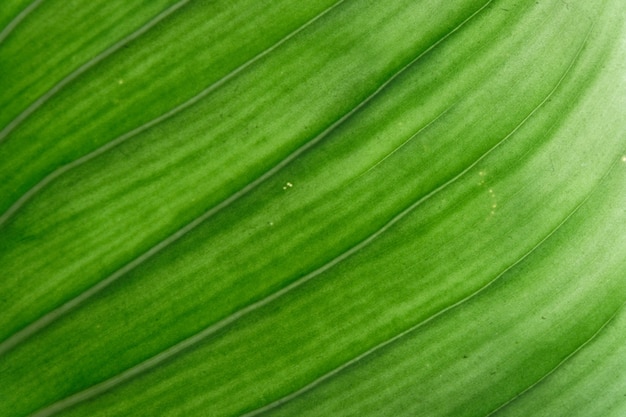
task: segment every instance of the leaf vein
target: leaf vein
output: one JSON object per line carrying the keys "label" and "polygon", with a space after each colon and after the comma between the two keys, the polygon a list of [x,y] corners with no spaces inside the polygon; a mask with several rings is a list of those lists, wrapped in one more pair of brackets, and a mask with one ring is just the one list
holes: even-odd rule
{"label": "leaf vein", "polygon": [[8,135],[12,132],[25,120],[33,114],[51,98],[65,87],[84,73],[116,52],[130,42],[138,38],[147,32],[160,22],[187,4],[191,0],[181,0],[157,15],[137,30],[114,44],[86,62],[64,78],[30,105],[0,131],[0,144],[5,141]]}
{"label": "leaf vein", "polygon": [[[310,141],[305,144],[259,178],[199,217],[122,268],[78,296],[48,314],[0,344],[0,355],[15,347],[16,345],[80,304],[184,235],[215,213],[225,207],[251,190],[288,164],[294,159],[320,141],[369,102],[398,77],[425,55],[471,20],[489,5],[494,0],[488,0],[477,10],[396,72],[364,100]],[[368,244],[407,214],[415,206],[414,204],[370,237],[348,251],[304,277],[273,294],[241,310],[133,367],[91,387],[52,404],[35,413],[32,417],[41,417],[53,415],[69,407],[101,394],[118,385],[158,365],[199,342],[222,328],[290,291],[340,262]]]}
{"label": "leaf vein", "polygon": [[189,99],[159,116],[127,132],[79,158],[54,170],[26,192],[14,203],[7,210],[0,218],[0,227],[17,212],[40,191],[65,173],[84,164],[118,146],[130,139],[169,119],[179,113],[192,106],[216,90],[250,66],[270,53],[338,6],[346,0],[340,0],[280,40],[275,44],[258,54],[220,79]]}
{"label": "leaf vein", "polygon": [[[489,0],[479,9],[407,64],[394,74],[363,101],[315,137],[296,150],[268,171],[220,203],[193,220],[189,223],[152,247],[148,250],[124,266],[75,297],[49,312],[29,325],[14,334],[0,344],[0,355],[7,353],[25,340],[44,328],[104,289],[120,278],[140,265],[188,233],[206,220],[253,190],[295,159],[318,143],[345,121],[366,105],[401,74],[436,46],[455,32],[490,4],[494,0]],[[333,265],[341,261],[343,256],[330,262]],[[381,233],[392,225],[390,224],[379,231]],[[369,244],[369,240],[360,243]],[[351,251],[345,258],[353,253]]]}
{"label": "leaf vein", "polygon": [[44,0],[34,0],[24,9],[13,18],[9,23],[0,33],[0,44],[12,33],[14,29],[36,9]]}
{"label": "leaf vein", "polygon": [[[513,263],[484,285],[471,294],[456,302],[442,309],[416,324],[390,338],[378,344],[361,354],[330,371],[306,385],[298,390],[257,409],[244,413],[239,417],[254,417],[278,407],[311,390],[367,357],[376,352],[390,345],[422,327],[430,322],[450,311],[474,299],[491,287],[503,277],[535,252],[564,226],[569,219],[575,215],[587,202],[591,197],[599,186],[617,164],[614,163],[605,174],[583,199],[551,231],[529,250]],[[490,417],[493,412],[486,416]],[[518,395],[522,395],[525,391]],[[504,407],[503,405],[497,409]],[[607,322],[602,327],[606,326]]]}
{"label": "leaf vein", "polygon": [[619,313],[626,304],[622,304],[592,335],[563,359],[557,365],[536,381],[516,395],[489,413],[484,417],[491,417],[495,415],[500,411],[530,391],[551,375],[556,372],[564,365],[598,337],[618,315]]}

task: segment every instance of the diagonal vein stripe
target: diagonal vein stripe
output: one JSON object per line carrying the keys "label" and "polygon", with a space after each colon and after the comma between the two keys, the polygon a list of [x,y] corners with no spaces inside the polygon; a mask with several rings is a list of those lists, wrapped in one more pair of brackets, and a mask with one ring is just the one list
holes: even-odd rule
{"label": "diagonal vein stripe", "polygon": [[2,43],[13,31],[18,25],[32,13],[35,9],[39,7],[44,0],[35,0],[17,15],[13,19],[0,33],[0,43]]}
{"label": "diagonal vein stripe", "polygon": [[9,134],[17,128],[20,124],[34,113],[50,99],[65,87],[84,73],[113,54],[127,44],[140,37],[162,21],[189,3],[190,0],[181,0],[160,13],[137,30],[108,48],[82,65],[60,81],[53,87],[32,103],[28,107],[6,126],[0,132],[0,144],[5,140]]}
{"label": "diagonal vein stripe", "polygon": [[[264,174],[220,203],[204,213],[121,268],[85,291],[16,333],[0,344],[0,355],[7,353],[22,342],[92,297],[178,240],[194,229],[206,220],[247,194],[270,178],[305,152],[320,142],[333,131],[372,100],[398,77],[430,51],[458,30],[490,4],[494,0],[490,0],[478,10],[441,38],[393,75],[364,100],[318,135],[292,153]],[[342,260],[353,254],[351,253],[342,255]],[[411,209],[406,212],[400,213],[403,218]],[[390,224],[382,229],[381,233],[392,225]],[[330,262],[338,263],[341,261],[337,259]],[[366,246],[370,241],[360,243]]]}
{"label": "diagonal vein stripe", "polygon": [[167,112],[116,138],[87,154],[69,163],[58,168],[49,174],[25,193],[0,216],[0,227],[4,224],[29,201],[43,189],[64,174],[92,160],[132,138],[167,120],[197,103],[225,84],[247,68],[272,52],[341,4],[347,0],[340,0],[316,16],[294,31],[290,33],[275,44],[255,56],[243,64],[183,103],[173,108]]}

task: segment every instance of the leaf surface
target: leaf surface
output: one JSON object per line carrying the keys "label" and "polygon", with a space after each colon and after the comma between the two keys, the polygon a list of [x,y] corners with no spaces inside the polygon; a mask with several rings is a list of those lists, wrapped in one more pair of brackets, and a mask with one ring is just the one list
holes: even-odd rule
{"label": "leaf surface", "polygon": [[626,412],[624,329],[626,280],[626,8],[620,0],[532,2],[512,0],[407,1],[321,0],[307,2],[191,1],[64,2],[49,0],[31,2],[10,1],[0,7],[0,83],[0,311],[0,416],[254,416],[258,415],[303,416],[618,416]]}

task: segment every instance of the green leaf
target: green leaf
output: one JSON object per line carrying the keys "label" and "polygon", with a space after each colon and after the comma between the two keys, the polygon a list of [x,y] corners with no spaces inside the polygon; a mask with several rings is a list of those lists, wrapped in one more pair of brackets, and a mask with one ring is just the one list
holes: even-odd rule
{"label": "green leaf", "polygon": [[5,416],[458,416],[623,416],[626,412],[626,123],[626,6],[623,1],[409,0],[214,1],[170,0],[6,0],[0,7],[0,352],[0,415]]}

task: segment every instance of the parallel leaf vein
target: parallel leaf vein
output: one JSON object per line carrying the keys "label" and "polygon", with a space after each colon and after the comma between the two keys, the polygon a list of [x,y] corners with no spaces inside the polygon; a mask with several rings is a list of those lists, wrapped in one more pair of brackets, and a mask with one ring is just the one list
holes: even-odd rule
{"label": "parallel leaf vein", "polygon": [[[30,337],[107,287],[194,229],[200,224],[253,190],[302,154],[317,144],[343,123],[367,104],[398,77],[421,58],[459,29],[489,5],[494,0],[489,0],[479,9],[407,64],[394,74],[364,100],[343,116],[319,134],[289,155],[267,172],[217,205],[201,215],[124,266],[74,298],[56,308],[0,343],[0,355],[5,354]],[[345,257],[351,256],[351,252]],[[341,260],[336,260],[333,264]]]}
{"label": "parallel leaf vein", "polygon": [[[363,241],[321,267],[265,298],[246,307],[147,360],[101,383],[58,402],[43,410],[48,410],[51,414],[36,414],[37,417],[53,414],[72,405],[76,404],[98,395],[152,368],[194,345],[246,315],[268,304],[307,282],[346,259],[369,244],[419,205],[455,181],[466,173],[517,131],[554,93],[570,71],[580,52],[580,50],[556,85],[550,92],[517,127],[467,168],[450,180],[410,206],[395,217],[383,227]],[[409,329],[375,347],[324,376],[297,392],[299,394],[305,392],[366,356],[400,338],[449,310],[462,304],[478,295],[530,255],[567,222],[590,197],[592,191],[545,237],[529,251],[491,281],[471,295],[444,309]],[[277,406],[293,398],[294,394],[262,408],[263,411]],[[262,411],[251,411],[255,415]]]}
{"label": "parallel leaf vein", "polygon": [[525,389],[489,413],[484,417],[491,417],[495,415],[500,411],[530,391],[537,386],[543,381],[556,372],[586,347],[599,337],[599,336],[618,315],[626,304],[622,304],[600,327],[596,332],[595,332],[586,340],[553,368],[540,378]]}
{"label": "parallel leaf vein", "polygon": [[[278,407],[311,390],[356,364],[365,358],[382,349],[396,342],[432,321],[448,312],[461,306],[476,298],[480,295],[484,293],[504,276],[525,260],[535,252],[564,226],[570,218],[574,216],[588,201],[600,185],[609,174],[615,166],[615,163],[582,200],[566,215],[564,219],[536,244],[528,251],[486,284],[471,294],[453,304],[446,307],[407,329],[380,343],[361,354],[321,376],[298,390],[257,409],[244,413],[239,417],[254,417]],[[521,395],[532,387],[528,388],[517,396]],[[485,417],[491,416],[496,410]],[[507,404],[503,404],[500,408],[504,407]],[[602,327],[606,326],[607,322]]]}
{"label": "parallel leaf vein", "polygon": [[33,0],[28,6],[15,16],[12,20],[0,33],[0,44],[12,33],[14,29],[32,13],[44,0]]}
{"label": "parallel leaf vein", "polygon": [[191,0],[182,0],[169,7],[150,20],[137,30],[111,46],[86,62],[64,78],[49,90],[32,103],[14,119],[0,131],[0,144],[5,140],[9,134],[17,128],[20,124],[34,113],[50,99],[65,87],[84,73],[116,52],[129,43],[145,34],[156,25],[186,5]]}
{"label": "parallel leaf vein", "polygon": [[328,13],[347,0],[340,0],[286,36],[270,47],[266,49],[189,99],[159,116],[133,129],[110,141],[91,152],[75,160],[56,169],[41,180],[20,197],[0,218],[0,227],[25,205],[29,201],[45,187],[64,174],[86,163],[145,131],[167,120],[197,103],[222,86],[247,68],[267,55],[292,38]]}

